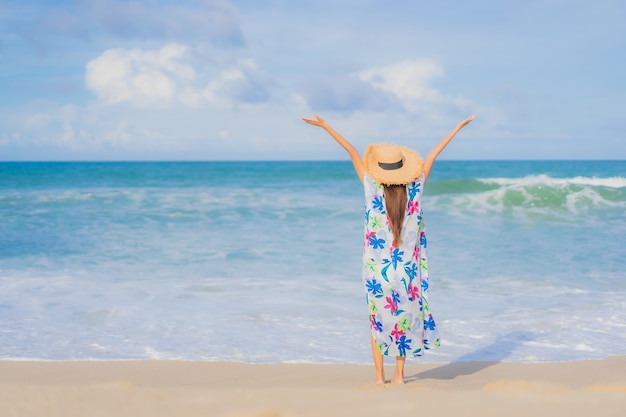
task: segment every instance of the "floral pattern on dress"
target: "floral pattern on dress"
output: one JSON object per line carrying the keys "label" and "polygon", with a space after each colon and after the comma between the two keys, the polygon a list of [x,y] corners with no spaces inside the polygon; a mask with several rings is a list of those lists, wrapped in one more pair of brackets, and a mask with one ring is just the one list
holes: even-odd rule
{"label": "floral pattern on dress", "polygon": [[362,275],[366,291],[371,331],[377,346],[383,355],[400,356],[420,356],[424,354],[424,350],[438,347],[440,343],[436,324],[428,305],[429,280],[428,275],[428,262],[426,252],[427,242],[421,206],[421,200],[424,176],[422,175],[407,186],[407,202],[400,246],[395,246],[386,211],[383,186],[377,183],[370,176],[364,175],[365,207],[365,236]]}

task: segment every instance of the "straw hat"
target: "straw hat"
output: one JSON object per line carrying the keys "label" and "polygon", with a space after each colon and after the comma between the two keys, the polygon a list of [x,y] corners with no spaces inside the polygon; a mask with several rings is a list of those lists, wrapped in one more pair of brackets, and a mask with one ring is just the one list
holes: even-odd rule
{"label": "straw hat", "polygon": [[414,180],[422,173],[424,161],[418,153],[408,148],[392,144],[370,144],[365,151],[363,160],[365,169],[368,175],[374,179],[377,183],[390,185],[401,184],[407,184]]}

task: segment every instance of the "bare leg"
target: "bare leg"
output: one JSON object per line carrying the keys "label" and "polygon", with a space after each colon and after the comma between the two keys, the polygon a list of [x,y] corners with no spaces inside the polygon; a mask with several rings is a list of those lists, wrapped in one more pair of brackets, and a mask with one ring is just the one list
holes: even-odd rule
{"label": "bare leg", "polygon": [[378,347],[372,335],[370,335],[371,348],[375,367],[376,375],[376,384],[384,384],[385,382],[383,362],[383,356]]}
{"label": "bare leg", "polygon": [[393,381],[391,381],[395,384],[403,384],[405,383],[404,378],[404,373],[405,357],[397,356],[396,359],[396,366]]}

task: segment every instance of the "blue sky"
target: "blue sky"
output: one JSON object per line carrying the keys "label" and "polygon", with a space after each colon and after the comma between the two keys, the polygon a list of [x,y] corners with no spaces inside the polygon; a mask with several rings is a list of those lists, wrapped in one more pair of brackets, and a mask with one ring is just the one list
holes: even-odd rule
{"label": "blue sky", "polygon": [[319,0],[315,1],[141,0],[26,1],[4,0],[0,4],[0,160],[154,160],[345,159],[344,151],[320,130],[301,122],[301,117],[319,114],[362,151],[370,142],[395,142],[425,153],[462,119],[474,113],[478,116],[443,152],[441,159],[626,159],[626,3],[620,0],[432,1]]}

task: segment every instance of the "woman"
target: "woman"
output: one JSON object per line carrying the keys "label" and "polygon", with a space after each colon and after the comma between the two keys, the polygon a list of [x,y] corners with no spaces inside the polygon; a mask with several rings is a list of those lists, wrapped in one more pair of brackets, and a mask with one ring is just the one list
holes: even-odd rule
{"label": "woman", "polygon": [[369,145],[362,158],[354,146],[335,131],[319,116],[303,119],[306,123],[323,128],[328,133],[348,152],[358,176],[364,185],[366,203],[365,238],[362,275],[367,292],[367,300],[369,307],[371,334],[370,340],[376,373],[376,383],[385,384],[383,355],[396,356],[396,366],[392,383],[403,384],[405,357],[410,356],[422,356],[425,350],[439,347],[439,339],[435,322],[428,306],[428,266],[426,252],[427,243],[421,207],[421,195],[436,158],[459,131],[474,119],[473,115],[461,122],[422,160],[419,154],[407,148],[389,144]]}

